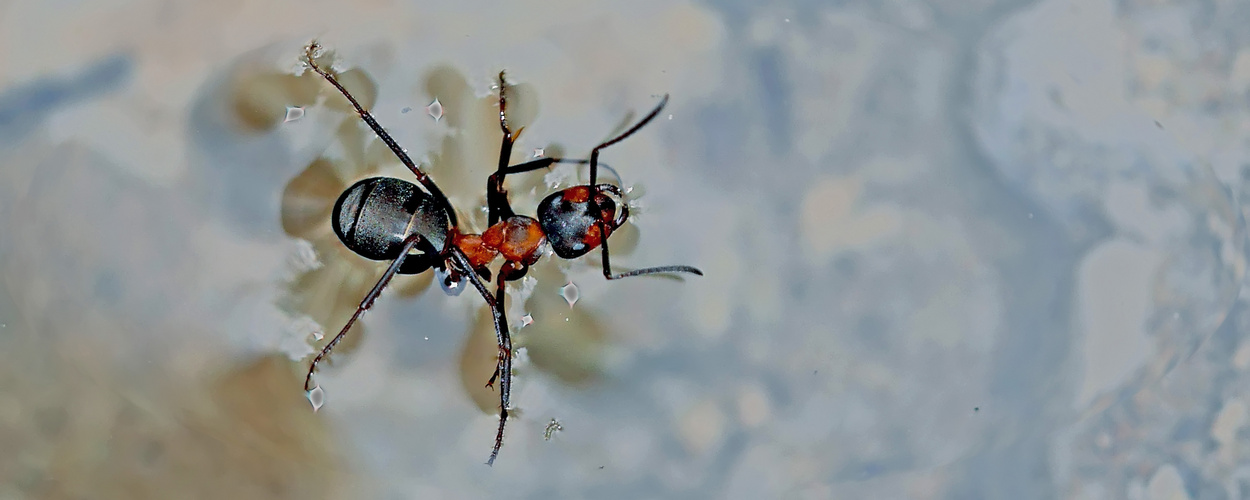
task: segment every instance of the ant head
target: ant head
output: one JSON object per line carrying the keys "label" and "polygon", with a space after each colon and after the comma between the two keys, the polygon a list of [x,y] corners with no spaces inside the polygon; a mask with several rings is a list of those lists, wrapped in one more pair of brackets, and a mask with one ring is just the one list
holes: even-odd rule
{"label": "ant head", "polygon": [[583,185],[571,187],[548,196],[538,206],[539,222],[555,254],[564,259],[576,258],[594,249],[628,218],[628,208],[618,187],[608,184],[600,184],[595,186]]}

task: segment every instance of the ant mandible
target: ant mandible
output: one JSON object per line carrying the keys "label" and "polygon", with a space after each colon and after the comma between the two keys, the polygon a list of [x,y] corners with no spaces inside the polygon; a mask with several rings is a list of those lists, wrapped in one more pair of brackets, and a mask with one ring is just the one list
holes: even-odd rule
{"label": "ant mandible", "polygon": [[[490,227],[480,235],[460,231],[455,210],[433,180],[423,172],[374,118],[331,73],[315,62],[321,48],[315,40],[305,48],[305,63],[344,95],[360,117],[414,175],[424,191],[412,183],[391,177],[371,177],[353,184],[340,195],[332,211],[332,229],[347,248],[367,259],[392,262],[338,334],[321,351],[310,364],[304,384],[305,392],[311,391],[312,377],[317,367],[375,301],[395,274],[419,274],[432,268],[447,272],[448,283],[467,279],[482,296],[491,311],[500,354],[496,370],[486,385],[500,384],[500,419],[494,446],[486,465],[492,465],[499,453],[510,406],[512,344],[503,310],[505,282],[520,279],[544,253],[548,242],[556,255],[569,260],[601,246],[604,277],[612,279],[651,274],[681,272],[702,275],[701,270],[688,266],[669,266],[648,268],[617,274],[611,272],[606,238],[628,218],[628,208],[618,187],[596,183],[599,151],[630,136],[655,117],[667,102],[667,95],[649,115],[622,134],[593,148],[590,160],[544,158],[514,166],[508,165],[515,137],[506,122],[506,85],[503,71],[499,75],[500,123],[503,135],[498,168],[488,179],[487,196]],[[556,163],[589,164],[590,184],[571,187],[548,196],[539,206],[539,220],[513,213],[502,180],[507,175],[547,168]],[[492,279],[487,266],[500,255],[505,259],[496,276],[496,292],[492,295],[482,281]]]}

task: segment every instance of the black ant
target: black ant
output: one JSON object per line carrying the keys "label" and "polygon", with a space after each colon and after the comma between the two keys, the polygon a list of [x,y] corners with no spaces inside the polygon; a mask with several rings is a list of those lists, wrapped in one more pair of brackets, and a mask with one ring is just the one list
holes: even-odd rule
{"label": "black ant", "polygon": [[[464,233],[459,229],[456,213],[446,196],[336,78],[315,62],[321,47],[315,41],[306,47],[304,58],[309,67],[335,87],[355,109],[360,117],[414,175],[425,191],[406,181],[388,177],[371,177],[355,183],[340,195],[331,214],[333,231],[347,248],[367,259],[392,262],[340,331],[311,362],[304,385],[305,392],[311,391],[312,376],[317,367],[375,301],[395,274],[419,274],[432,268],[446,272],[447,283],[456,283],[466,278],[485,300],[491,311],[500,352],[497,367],[486,387],[500,383],[500,418],[494,446],[487,464],[492,465],[499,453],[510,406],[512,344],[503,310],[505,282],[520,279],[544,253],[548,242],[556,255],[569,260],[601,246],[604,277],[612,279],[651,274],[684,272],[702,276],[701,270],[688,266],[664,266],[612,274],[606,238],[626,221],[629,212],[618,186],[596,183],[599,151],[630,136],[654,118],[667,103],[668,95],[648,116],[622,134],[593,148],[589,160],[544,158],[514,166],[508,165],[515,137],[506,123],[506,85],[503,71],[499,75],[500,123],[503,135],[498,170],[489,177],[487,197],[490,227],[481,234]],[[539,220],[513,213],[501,181],[507,175],[546,168],[556,163],[590,164],[590,184],[571,187],[546,197],[539,206]],[[482,282],[492,278],[487,266],[501,254],[505,260],[496,276],[496,289],[493,296]]]}

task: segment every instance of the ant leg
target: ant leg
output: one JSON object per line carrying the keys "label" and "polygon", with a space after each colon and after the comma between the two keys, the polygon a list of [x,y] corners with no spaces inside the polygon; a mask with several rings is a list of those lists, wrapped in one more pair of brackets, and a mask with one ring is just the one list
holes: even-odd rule
{"label": "ant leg", "polygon": [[532,171],[547,168],[556,163],[573,164],[588,164],[590,160],[582,159],[556,158],[541,158],[539,159],[507,167],[492,174],[490,183],[499,182],[495,179],[508,175]]}
{"label": "ant leg", "polygon": [[450,202],[437,186],[413,161],[397,143],[381,126],[368,111],[364,109],[356,99],[337,80],[334,76],[317,65],[315,58],[316,52],[320,50],[320,45],[314,41],[305,48],[305,60],[310,67],[335,87],[350,103],[362,119],[389,148],[408,169],[413,172],[417,179],[443,207],[447,213],[450,220],[449,233],[454,231],[458,225],[456,213]]}
{"label": "ant leg", "polygon": [[[506,116],[506,89],[505,72],[501,70],[498,76],[499,92],[499,122],[503,134],[502,139],[496,174],[501,173],[507,169],[514,143],[514,136],[507,123]],[[493,225],[503,219],[515,215],[507,199],[507,193],[501,182],[497,182],[494,174],[488,182],[487,200],[488,206],[488,224]]]}
{"label": "ant leg", "polygon": [[514,166],[508,166],[514,142],[514,137],[506,121],[506,84],[503,70],[499,75],[500,95],[499,99],[500,117],[500,124],[503,136],[497,170],[489,177],[487,189],[488,221],[491,226],[503,219],[514,215],[507,198],[507,193],[503,186],[503,180],[506,175],[531,171],[549,167],[554,163],[591,164],[590,184],[594,186],[597,175],[597,157],[600,150],[618,142],[631,135],[655,117],[669,100],[667,94],[657,108],[641,121],[626,132],[596,147],[592,152],[591,159],[542,158]]}
{"label": "ant leg", "polygon": [[[513,281],[519,279],[525,275],[528,268],[525,264],[513,261],[506,261],[500,268],[497,277],[496,300],[501,310],[506,308],[503,295],[504,285],[506,281]],[[496,371],[484,386],[490,389],[503,371],[503,359],[511,357],[512,350],[511,346],[510,333],[500,338],[499,349],[500,362]],[[505,322],[505,330],[507,329]]]}
{"label": "ant leg", "polygon": [[[654,267],[635,270],[619,274],[613,274],[611,270],[609,247],[607,241],[608,230],[603,220],[598,220],[597,225],[603,238],[601,240],[601,248],[603,272],[606,279],[612,280],[635,276],[666,273],[688,273],[703,276],[702,271],[694,267],[679,265]],[[597,146],[592,150],[589,162],[590,177],[589,184],[597,195],[600,189],[597,183],[598,162],[600,151],[625,139],[638,131],[656,117],[668,102],[669,96],[666,94],[658,105],[645,117],[625,132]],[[597,196],[590,197],[591,213],[599,213],[599,208],[596,201]],[[624,222],[628,209],[627,205],[623,204],[619,208],[623,211],[618,220],[617,225]]]}
{"label": "ant leg", "polygon": [[[511,342],[505,315],[503,311],[504,299],[504,288],[502,284],[508,273],[502,269],[498,276],[499,284],[493,296],[475,273],[470,272],[466,273],[470,281],[486,301],[492,312],[498,342],[501,352],[506,350],[509,355],[502,357],[497,369],[497,373],[500,384],[500,419],[495,444],[487,464],[492,466],[502,445],[503,434],[510,405],[511,371]],[[458,247],[451,246],[449,258],[464,269],[471,269],[468,259]]]}
{"label": "ant leg", "polygon": [[502,184],[505,175],[527,172],[549,167],[555,163],[587,164],[589,160],[554,158],[544,158],[509,167],[503,164],[508,158],[501,153],[500,168],[488,177],[487,196],[489,215],[489,224],[493,225],[503,219],[515,215],[507,198],[507,193]]}
{"label": "ant leg", "polygon": [[646,116],[631,128],[616,137],[602,143],[597,146],[593,149],[589,160],[590,168],[590,174],[589,185],[596,186],[598,163],[598,159],[600,151],[621,141],[632,135],[655,118],[666,105],[670,96],[666,93],[660,103]]}
{"label": "ant leg", "polygon": [[[543,158],[510,167],[506,164],[507,157],[502,155],[496,173],[492,175],[491,183],[497,185],[500,181],[495,180],[495,176],[503,177],[509,174],[520,173],[548,167],[555,163],[590,164],[590,185],[596,185],[598,162],[599,151],[625,139],[632,135],[656,117],[668,102],[669,95],[665,94],[660,103],[645,117],[625,132],[593,148],[590,160],[581,159]],[[512,136],[507,125],[505,115],[504,74],[501,70],[499,77],[500,81],[500,121],[509,155],[512,146],[511,141]],[[503,191],[501,186],[491,186],[493,190]]]}
{"label": "ant leg", "polygon": [[500,125],[506,139],[509,139],[513,136],[506,121],[506,88],[505,71],[501,70],[498,75],[499,93],[499,109]]}
{"label": "ant leg", "polygon": [[500,125],[503,135],[497,169],[488,179],[487,193],[488,215],[488,224],[493,225],[503,219],[514,216],[515,212],[511,209],[506,190],[503,186],[503,180],[507,175],[526,172],[550,167],[553,163],[580,164],[587,164],[591,161],[583,159],[543,158],[513,166],[508,165],[514,144],[514,138],[520,134],[520,130],[514,135],[507,124],[506,113],[506,88],[505,73],[501,70],[499,78],[500,97],[499,95]]}
{"label": "ant leg", "polygon": [[[488,203],[492,203],[491,212],[495,210],[494,203],[507,204],[506,194],[502,188],[502,178],[507,175],[531,171],[549,167],[555,163],[590,164],[590,176],[589,185],[593,186],[597,185],[598,158],[601,150],[617,143],[632,135],[656,117],[666,105],[669,97],[666,93],[659,105],[638,123],[625,132],[595,147],[592,151],[590,159],[543,158],[513,166],[506,166],[506,158],[501,154],[499,167],[488,181]],[[510,137],[503,114],[504,99],[501,91],[501,126],[505,133],[505,142],[510,155],[511,148]],[[493,203],[490,197],[496,193],[503,197]],[[499,220],[492,217],[491,224]],[[503,85],[501,77],[501,90]]]}
{"label": "ant leg", "polygon": [[588,164],[590,160],[582,159],[559,158],[545,157],[538,159],[511,166],[496,172],[496,174],[501,176],[532,171],[550,167],[553,163],[576,164]]}
{"label": "ant leg", "polygon": [[448,258],[464,271],[464,274],[490,307],[498,341],[501,346],[508,334],[506,319],[501,305],[497,304],[495,298],[482,282],[477,273],[473,271],[470,263],[463,251],[454,245],[449,245],[450,254]]}
{"label": "ant leg", "polygon": [[[703,272],[695,267],[680,265],[662,266],[649,268],[639,269],[618,274],[613,274],[611,270],[607,238],[601,239],[601,249],[603,273],[606,279],[612,280],[636,276],[655,274],[680,273],[688,273],[700,276],[703,276]],[[598,224],[601,234],[607,234],[603,221],[599,221]]]}
{"label": "ant leg", "polygon": [[[495,375],[491,379],[491,384],[498,378],[500,385],[500,395],[501,399],[499,424],[493,450],[487,464],[492,466],[502,445],[504,430],[509,411],[509,402],[511,383],[512,359],[512,345],[505,321],[504,326],[504,335],[500,338],[499,349],[499,359]],[[505,307],[505,282],[510,273],[508,271],[509,263],[505,263],[498,274],[497,278],[495,302],[501,310]]]}
{"label": "ant leg", "polygon": [[304,385],[305,392],[310,391],[311,378],[318,365],[343,338],[354,324],[372,305],[392,278],[400,269],[409,252],[415,248],[421,239],[420,235],[412,234],[405,239],[399,255],[390,265],[380,279],[366,296],[343,328],[322,350],[314,359],[309,368]]}

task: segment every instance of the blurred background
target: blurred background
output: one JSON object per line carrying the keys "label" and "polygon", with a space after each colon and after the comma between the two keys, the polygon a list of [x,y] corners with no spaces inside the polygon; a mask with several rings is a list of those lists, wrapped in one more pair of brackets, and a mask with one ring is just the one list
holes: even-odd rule
{"label": "blurred background", "polygon": [[[1245,306],[1245,199],[1250,186],[1250,3],[1225,0],[905,0],[816,2],[353,2],[86,2],[0,1],[0,498],[363,498],[1250,499],[1250,313]],[[707,276],[603,281],[596,254],[572,262],[549,258],[509,290],[508,315],[520,349],[507,439],[495,467],[485,467],[496,425],[494,394],[483,388],[496,352],[481,297],[445,294],[429,275],[398,279],[316,376],[326,400],[315,413],[300,386],[308,357],[335,333],[383,268],[343,249],[329,229],[329,208],[346,185],[374,174],[411,178],[330,88],[300,67],[302,49],[318,38],[344,81],[448,193],[469,228],[482,230],[485,180],[499,152],[493,75],[506,68],[514,90],[510,118],[525,127],[512,161],[543,155],[580,157],[672,94],[660,119],[604,153],[609,179],[627,188],[635,216],[611,241],[617,269],[674,264],[697,265]],[[585,180],[585,169],[563,167],[510,180],[515,208],[529,214],[545,194]]]}

